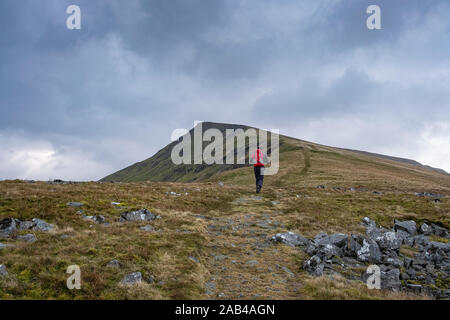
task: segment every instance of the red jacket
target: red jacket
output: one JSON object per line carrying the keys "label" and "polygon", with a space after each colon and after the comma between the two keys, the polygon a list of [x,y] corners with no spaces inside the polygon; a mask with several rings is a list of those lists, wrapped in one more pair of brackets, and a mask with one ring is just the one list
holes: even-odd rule
{"label": "red jacket", "polygon": [[252,159],[253,159],[255,163],[254,164],[255,167],[262,166],[264,167],[263,158],[263,153],[261,149],[257,149],[253,155],[252,154]]}

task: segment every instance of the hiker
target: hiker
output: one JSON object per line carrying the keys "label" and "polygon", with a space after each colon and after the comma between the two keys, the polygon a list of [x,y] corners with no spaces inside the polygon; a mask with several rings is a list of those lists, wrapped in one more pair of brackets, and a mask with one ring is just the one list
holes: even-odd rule
{"label": "hiker", "polygon": [[254,172],[256,180],[256,193],[260,192],[263,185],[264,175],[264,155],[262,151],[258,145],[258,147],[252,156],[252,163],[254,163]]}

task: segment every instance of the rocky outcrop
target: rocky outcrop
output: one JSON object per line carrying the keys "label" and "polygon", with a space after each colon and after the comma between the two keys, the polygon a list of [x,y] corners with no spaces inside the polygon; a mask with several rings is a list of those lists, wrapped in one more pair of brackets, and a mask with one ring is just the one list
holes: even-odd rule
{"label": "rocky outcrop", "polygon": [[[392,290],[406,290],[431,295],[439,299],[450,298],[450,292],[448,288],[450,284],[450,243],[430,241],[427,235],[437,235],[448,238],[449,234],[447,228],[423,222],[418,229],[416,222],[412,220],[404,221],[395,221],[392,229],[378,227],[375,222],[366,217],[362,222],[366,229],[366,235],[353,234],[349,235],[341,234],[335,234],[329,235],[323,232],[308,240],[292,232],[274,235],[271,240],[293,246],[302,246],[303,250],[311,257],[303,263],[303,268],[310,274],[314,276],[339,273],[345,277],[353,279],[367,280],[368,276],[367,272],[361,273],[361,267],[372,265],[377,265],[380,269],[381,288]],[[401,248],[410,248],[407,250],[401,250]]]}

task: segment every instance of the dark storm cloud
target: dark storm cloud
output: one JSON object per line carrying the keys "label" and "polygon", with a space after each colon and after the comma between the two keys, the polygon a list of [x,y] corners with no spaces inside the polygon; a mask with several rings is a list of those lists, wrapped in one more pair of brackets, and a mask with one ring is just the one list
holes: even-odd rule
{"label": "dark storm cloud", "polygon": [[[131,163],[148,157],[168,142],[172,130],[179,127],[191,127],[195,119],[250,124],[310,136],[325,144],[333,136],[315,124],[318,119],[338,128],[345,127],[346,121],[370,124],[375,119],[385,125],[384,131],[398,137],[389,141],[392,151],[397,146],[410,146],[401,155],[418,156],[413,140],[418,141],[422,133],[445,140],[450,134],[446,130],[449,117],[450,91],[449,60],[450,34],[447,19],[450,8],[446,1],[398,0],[357,1],[353,0],[283,1],[137,0],[21,1],[5,0],[0,3],[0,86],[2,94],[0,106],[0,139],[3,150],[0,159],[6,159],[0,177],[43,177],[52,173],[74,179],[98,178]],[[366,28],[366,9],[369,4],[378,4],[382,11],[382,30],[370,31]],[[82,30],[66,29],[66,7],[72,4],[80,5],[82,12]],[[361,141],[343,134],[341,140],[331,142],[350,147],[357,145],[365,149],[378,148],[377,141],[362,146]],[[16,159],[28,159],[37,158],[21,169],[15,166]],[[294,131],[296,127],[310,128],[308,132]],[[84,158],[85,165],[76,166]]]}

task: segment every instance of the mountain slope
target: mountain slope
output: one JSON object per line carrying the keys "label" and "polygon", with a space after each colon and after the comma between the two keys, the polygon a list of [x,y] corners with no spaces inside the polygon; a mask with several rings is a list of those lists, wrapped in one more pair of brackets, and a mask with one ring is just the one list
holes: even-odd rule
{"label": "mountain slope", "polygon": [[[357,183],[382,188],[388,185],[396,185],[401,184],[431,189],[450,188],[450,176],[443,170],[427,167],[413,160],[387,156],[361,151],[329,147],[285,136],[280,135],[280,169],[278,174],[274,176],[268,176],[265,180],[280,186],[284,186],[302,183],[329,183],[335,181],[341,184],[347,182],[349,186]],[[175,141],[171,143],[146,160],[134,164],[104,178],[100,181],[134,182],[151,181],[184,182],[225,180],[229,182],[242,183],[249,183],[253,180],[252,171],[247,169],[248,165],[175,165],[171,160],[171,150],[179,142]],[[233,129],[241,128],[247,130],[250,126],[203,122],[203,131],[212,128],[216,128],[223,132],[226,128]],[[188,133],[192,135],[194,128]]]}

